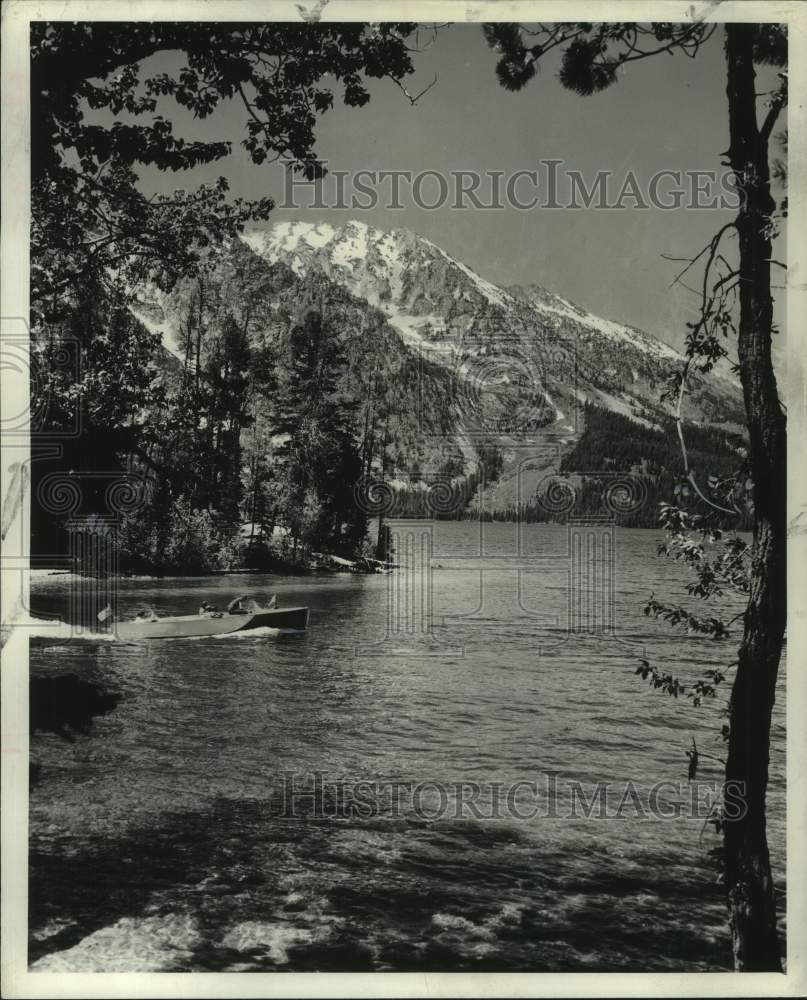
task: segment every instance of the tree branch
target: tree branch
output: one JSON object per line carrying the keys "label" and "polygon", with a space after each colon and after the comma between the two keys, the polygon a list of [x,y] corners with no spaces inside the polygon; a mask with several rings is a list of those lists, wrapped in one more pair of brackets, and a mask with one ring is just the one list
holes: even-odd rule
{"label": "tree branch", "polygon": [[431,83],[416,95],[411,95],[404,84],[400,80],[389,74],[386,74],[387,78],[393,81],[409,101],[411,106],[415,106],[420,99],[437,84],[438,80],[437,73]]}
{"label": "tree branch", "polygon": [[772,101],[765,119],[760,129],[760,139],[764,144],[768,141],[780,112],[787,103],[787,95],[785,78],[783,78],[782,86]]}

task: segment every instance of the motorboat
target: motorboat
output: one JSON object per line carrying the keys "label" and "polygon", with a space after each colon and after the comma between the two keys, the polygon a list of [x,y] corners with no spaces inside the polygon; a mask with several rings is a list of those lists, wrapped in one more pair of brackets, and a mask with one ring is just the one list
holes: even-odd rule
{"label": "motorboat", "polygon": [[305,631],[308,625],[309,607],[256,607],[248,611],[220,612],[180,616],[153,617],[112,623],[110,629],[119,639],[129,642],[156,639],[189,638],[221,635],[264,628],[273,628],[285,633],[296,633]]}

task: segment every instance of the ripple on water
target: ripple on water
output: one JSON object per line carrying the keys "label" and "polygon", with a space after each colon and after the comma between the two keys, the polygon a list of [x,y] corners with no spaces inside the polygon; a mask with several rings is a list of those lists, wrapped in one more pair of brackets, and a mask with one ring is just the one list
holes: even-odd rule
{"label": "ripple on water", "polygon": [[[329,818],[284,816],[279,803],[285,777],[414,782],[531,782],[550,769],[591,793],[597,784],[633,781],[642,794],[658,780],[686,780],[686,751],[694,737],[702,750],[721,756],[719,703],[698,708],[653,692],[634,675],[638,654],[669,670],[689,672],[732,658],[731,646],[679,637],[641,614],[646,595],[683,584],[685,569],[656,559],[654,532],[617,532],[620,580],[615,597],[616,637],[566,634],[565,575],[528,574],[521,591],[503,574],[435,573],[435,603],[449,624],[436,630],[444,645],[465,652],[449,656],[426,641],[393,651],[384,646],[387,577],[251,578],[245,586],[259,594],[279,591],[284,603],[311,606],[311,628],[305,637],[239,634],[215,639],[131,646],[107,640],[75,641],[59,628],[30,643],[34,698],[58,687],[35,679],[74,676],[77,690],[117,699],[111,710],[63,720],[64,697],[48,697],[48,713],[37,712],[30,750],[37,767],[30,808],[30,949],[32,968],[113,971],[281,969],[292,970],[723,969],[730,961],[722,904],[708,855],[715,842],[699,821],[619,821],[426,819],[385,807],[352,813],[328,794]],[[243,582],[212,578],[190,581],[122,581],[121,614],[148,600],[160,613],[194,611],[202,598],[221,605]],[[782,874],[785,755],[772,747],[771,844],[778,877]],[[435,547],[447,555],[478,550],[479,526],[438,523]],[[524,551],[566,553],[565,527],[526,526]],[[485,525],[484,546],[514,552],[513,525]],[[69,584],[55,578],[46,585],[52,613],[69,604]],[[773,729],[775,740],[784,741],[784,671]],[[483,599],[483,620],[462,622]],[[374,655],[356,655],[356,647],[375,643]],[[448,794],[450,810],[461,795]]]}

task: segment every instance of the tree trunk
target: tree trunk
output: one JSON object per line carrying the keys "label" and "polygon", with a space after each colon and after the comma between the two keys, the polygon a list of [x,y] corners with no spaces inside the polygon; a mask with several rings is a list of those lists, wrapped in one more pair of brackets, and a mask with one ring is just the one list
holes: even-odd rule
{"label": "tree trunk", "polygon": [[378,535],[375,552],[375,558],[380,561],[386,562],[390,559],[391,551],[391,532],[389,526],[383,523],[382,515],[379,515],[379,520]]}
{"label": "tree trunk", "polygon": [[766,835],[765,803],[768,774],[771,717],[786,619],[786,421],[778,396],[771,355],[772,303],[770,288],[771,218],[775,206],[770,193],[767,140],[769,129],[757,126],[753,54],[754,24],[726,25],[730,138],[729,161],[744,197],[736,222],[740,255],[738,356],[750,442],[749,461],[753,483],[754,521],[751,589],[730,704],[730,729],[726,774],[727,787],[741,790],[745,813],[735,820],[727,813],[724,831],[726,877],[735,967],[739,971],[781,971],[781,953],[776,926],[775,898]]}
{"label": "tree trunk", "polygon": [[[389,529],[384,525],[383,507],[379,510],[378,521],[378,531],[375,556],[378,560],[386,561],[388,557],[389,543]],[[389,417],[387,413],[385,421],[383,441],[381,453],[381,477],[383,482],[385,480],[387,468],[387,448],[389,443],[388,426]]]}
{"label": "tree trunk", "polygon": [[[259,484],[258,475],[258,458],[254,453],[250,460],[251,478],[250,529],[249,543],[251,545],[254,539],[255,529],[255,522],[257,507],[257,501]],[[257,420],[255,427],[257,432]]]}
{"label": "tree trunk", "polygon": [[197,420],[198,420],[201,368],[201,344],[204,319],[204,287],[201,277],[198,280],[198,318],[197,335],[195,349],[195,388],[197,412]]}

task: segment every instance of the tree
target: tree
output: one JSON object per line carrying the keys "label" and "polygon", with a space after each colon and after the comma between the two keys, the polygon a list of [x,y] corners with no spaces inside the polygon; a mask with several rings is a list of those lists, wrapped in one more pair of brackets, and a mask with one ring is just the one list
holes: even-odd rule
{"label": "tree", "polygon": [[279,380],[272,423],[279,443],[275,451],[279,503],[293,538],[307,544],[320,544],[329,540],[352,549],[364,536],[367,527],[365,514],[354,503],[353,487],[362,474],[361,458],[357,442],[358,404],[345,390],[347,364],[340,338],[317,310],[307,310],[300,323],[289,332],[279,364]]}
{"label": "tree", "polygon": [[[150,434],[150,416],[163,405],[165,396],[161,374],[154,359],[158,338],[147,333],[129,311],[127,301],[117,288],[107,289],[89,273],[76,282],[72,292],[76,307],[56,320],[41,322],[32,343],[31,413],[37,415],[31,437],[54,435],[60,440],[60,456],[32,463],[32,495],[39,496],[40,483],[59,468],[69,475],[80,472],[87,473],[80,485],[83,511],[106,509],[105,492],[108,482],[104,474],[121,467],[120,456],[142,449]],[[60,553],[67,541],[62,525],[41,503],[31,505],[31,540],[33,553]]]}
{"label": "tree", "polygon": [[[313,149],[316,119],[332,106],[339,86],[344,104],[357,108],[368,101],[367,79],[388,77],[398,84],[412,69],[407,39],[415,25],[170,22],[33,22],[31,29],[31,320],[34,349],[54,356],[77,328],[81,369],[71,379],[69,365],[60,385],[59,406],[50,406],[40,433],[47,435],[59,421],[91,412],[84,437],[103,425],[103,447],[78,448],[66,467],[80,469],[90,460],[107,470],[136,458],[154,481],[151,496],[157,521],[184,495],[192,509],[219,502],[224,492],[240,496],[240,471],[222,457],[238,457],[240,429],[249,422],[243,404],[243,371],[228,354],[244,352],[233,338],[235,325],[246,329],[250,318],[241,317],[220,334],[220,356],[205,359],[205,338],[211,318],[203,265],[211,250],[233,240],[248,221],[267,218],[272,199],[229,200],[226,180],[148,198],[138,186],[138,168],[147,164],[172,173],[220,161],[231,153],[230,142],[190,142],[177,135],[163,112],[171,100],[203,119],[225,100],[241,105],[245,119],[243,144],[256,165],[276,158],[312,179],[325,172]],[[198,282],[197,307],[186,316],[185,391],[165,400],[151,392],[149,358],[158,345],[127,313],[137,288],[147,281],[169,290],[184,276]],[[128,336],[115,338],[115,363],[98,365],[110,322],[126,316]],[[143,71],[144,60],[166,51],[180,53],[175,73]],[[139,419],[146,407],[164,417],[159,433],[150,435]],[[114,399],[108,391],[118,372],[126,389]],[[111,127],[92,119],[99,110],[116,116]],[[206,483],[200,482],[199,469],[210,460],[213,469]],[[35,410],[40,385],[33,386]]]}
{"label": "tree", "polygon": [[[243,144],[256,164],[279,158],[312,179],[325,172],[313,149],[316,118],[334,105],[334,91],[323,82],[331,77],[342,85],[344,103],[358,108],[369,101],[365,78],[389,77],[398,84],[413,69],[406,40],[415,24],[333,24],[174,22],[40,22],[31,23],[31,159],[32,187],[31,298],[34,318],[55,315],[71,302],[70,288],[89,268],[105,283],[111,274],[125,273],[130,285],[147,274],[167,285],[196,265],[201,249],[238,233],[248,219],[265,219],[273,206],[271,199],[227,201],[227,180],[148,199],[138,187],[137,164],[177,171],[221,160],[232,151],[229,142],[189,142],[174,135],[172,123],[157,112],[160,99],[169,97],[203,119],[223,101],[233,99],[241,103],[246,117]],[[140,63],[161,51],[180,51],[187,61],[174,74],[156,73],[140,82]],[[107,109],[119,118],[110,128],[89,121],[87,110]]]}
{"label": "tree", "polygon": [[241,483],[241,432],[252,420],[247,408],[251,354],[248,337],[229,312],[224,315],[220,330],[208,349],[208,356],[202,371],[208,400],[206,418],[206,427],[212,459],[208,468],[209,502],[233,523],[237,521],[242,490]]}
{"label": "tree", "polygon": [[[767,789],[771,717],[786,621],[786,418],[778,394],[772,359],[771,237],[775,205],[770,193],[768,140],[785,98],[784,90],[776,96],[761,127],[757,123],[754,59],[759,39],[753,25],[731,24],[726,27],[730,137],[729,160],[744,197],[736,222],[739,245],[739,290],[738,357],[750,440],[749,455],[755,517],[750,595],[730,705],[730,735],[725,779],[745,783],[747,813],[740,822],[725,824],[726,875],[732,919],[735,960],[738,967],[759,970],[781,968],[780,953],[776,931],[775,904],[765,825],[765,797]],[[784,62],[780,44],[779,54],[773,46],[767,50],[767,58]]]}
{"label": "tree", "polygon": [[[754,518],[749,595],[730,704],[726,780],[745,790],[743,817],[724,824],[725,870],[735,967],[748,972],[782,969],[765,821],[771,718],[786,618],[786,419],[778,394],[772,359],[771,244],[776,206],[770,192],[769,144],[775,123],[787,99],[786,77],[769,97],[763,122],[759,124],[754,63],[785,66],[788,51],[784,26],[733,23],[724,27],[730,144],[727,156],[742,200],[736,219],[718,232],[696,261],[705,258],[701,317],[689,329],[686,365],[678,383],[682,392],[689,369],[709,370],[726,352],[722,339],[735,331],[749,442],[748,464],[752,482]],[[518,91],[534,77],[540,61],[552,48],[562,50],[560,80],[565,87],[585,97],[615,84],[621,67],[634,61],[677,51],[693,57],[718,28],[702,22],[690,24],[655,23],[650,25],[573,23],[526,27],[513,24],[490,24],[483,29],[490,45],[501,53],[495,72],[505,88]],[[737,264],[720,272],[722,238],[732,231],[738,238]],[[733,291],[738,301],[736,324],[728,297]],[[689,469],[688,478],[703,496]]]}

